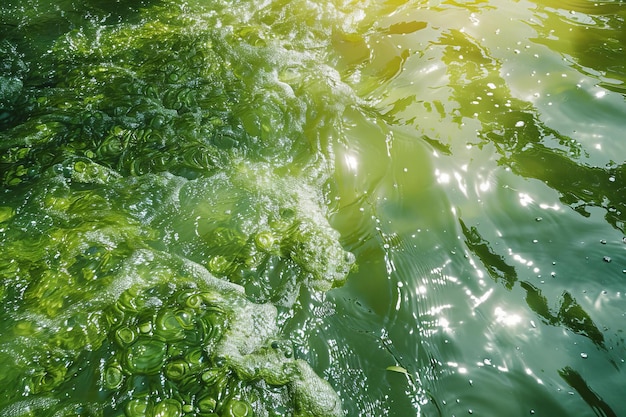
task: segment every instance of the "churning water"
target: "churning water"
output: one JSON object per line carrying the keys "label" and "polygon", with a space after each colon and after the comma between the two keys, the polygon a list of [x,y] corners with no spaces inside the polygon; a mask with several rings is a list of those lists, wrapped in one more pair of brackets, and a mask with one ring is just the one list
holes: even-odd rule
{"label": "churning water", "polygon": [[626,7],[622,1],[361,1],[5,0],[0,7],[0,381],[0,414],[8,416],[525,416],[625,416],[626,216]]}

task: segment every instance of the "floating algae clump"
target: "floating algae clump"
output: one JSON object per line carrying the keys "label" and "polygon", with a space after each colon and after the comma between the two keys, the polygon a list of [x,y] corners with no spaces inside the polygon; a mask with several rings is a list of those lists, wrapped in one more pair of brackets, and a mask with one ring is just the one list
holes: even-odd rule
{"label": "floating algae clump", "polygon": [[[76,158],[63,167],[53,167],[44,173],[36,189],[27,191],[28,199],[18,193],[12,194],[0,232],[5,257],[0,261],[3,341],[0,345],[0,359],[7,369],[0,377],[0,384],[22,384],[4,396],[5,415],[40,415],[43,406],[52,415],[121,415],[174,415],[274,415],[329,416],[342,415],[339,398],[325,381],[318,378],[306,363],[294,357],[289,341],[280,339],[276,306],[251,302],[241,286],[215,277],[190,256],[176,255],[177,244],[162,240],[168,233],[158,229],[164,218],[180,218],[185,221],[171,220],[177,230],[185,230],[186,212],[197,210],[197,201],[184,201],[185,189],[204,186],[196,181],[165,174],[124,178],[104,167]],[[251,232],[242,247],[261,246],[259,252],[272,252],[277,244],[274,263],[284,257],[294,270],[294,277],[307,272],[288,258],[301,250],[292,243],[279,243],[284,239],[290,241],[301,235],[276,227],[265,248],[255,239],[260,234]],[[208,247],[223,247],[225,243],[203,233],[202,242]],[[262,228],[268,214],[250,215],[250,222]],[[290,221],[307,222],[307,217],[295,212],[289,215]],[[229,187],[212,182],[218,195]],[[240,255],[242,264],[251,267],[256,262]],[[336,236],[332,232],[314,228],[328,239]],[[246,230],[235,222],[231,229],[236,234]],[[347,255],[336,246],[341,263]],[[259,213],[271,212],[272,207],[260,209]],[[236,201],[243,195],[235,193]]]}
{"label": "floating algae clump", "polygon": [[[37,75],[47,67],[49,78],[44,89],[31,84],[23,58],[15,58],[15,73],[24,79],[22,107],[10,110],[6,127],[0,131],[0,182],[9,190],[25,189],[57,172],[74,183],[89,184],[84,192],[106,200],[133,201],[124,207],[140,222],[159,232],[160,250],[172,251],[200,263],[216,275],[243,285],[254,301],[292,306],[302,284],[324,291],[342,283],[353,265],[352,256],[340,247],[337,234],[328,223],[322,188],[332,174],[334,140],[340,137],[343,108],[354,105],[353,98],[334,72],[310,53],[292,50],[292,42],[273,36],[271,27],[250,28],[251,22],[235,20],[236,11],[214,14],[228,5],[217,3],[183,13],[175,3],[148,8],[143,19],[104,25],[98,20],[88,20],[59,36],[38,65]],[[94,187],[116,182],[121,187],[137,187],[138,196]],[[162,191],[172,198],[159,208],[155,203],[142,212],[136,208],[162,199]],[[155,182],[169,182],[170,189],[151,189]],[[151,178],[120,183],[120,177]],[[260,45],[252,34],[268,39]]]}
{"label": "floating algae clump", "polygon": [[[330,40],[313,35],[332,28],[284,30],[292,26],[288,14],[268,3],[261,9],[250,3],[153,1],[119,2],[114,11],[89,1],[83,13],[33,0],[27,13],[11,2],[0,13],[11,33],[0,45],[3,73],[0,77],[0,181],[3,199],[0,208],[0,365],[0,385],[10,387],[0,399],[0,414],[10,416],[214,416],[343,416],[338,395],[302,360],[294,357],[294,347],[280,335],[279,326],[290,318],[302,286],[321,292],[342,284],[354,264],[353,256],[341,247],[338,234],[329,224],[324,188],[333,173],[333,150],[341,136],[343,111],[356,103],[334,70],[323,63]],[[290,11],[318,7],[306,2],[284,4]],[[43,25],[52,28],[37,38]]]}
{"label": "floating algae clump", "polygon": [[248,164],[238,166],[226,175],[220,175],[188,182],[182,186],[178,194],[181,210],[171,221],[168,215],[162,228],[173,233],[178,230],[178,239],[170,244],[169,249],[205,265],[211,272],[241,284],[256,301],[271,301],[277,304],[291,306],[301,283],[324,291],[343,283],[354,262],[353,256],[342,248],[338,241],[339,235],[329,224],[316,202],[316,190],[296,180],[275,175],[265,164]]}
{"label": "floating algae clump", "polygon": [[[342,416],[340,401],[330,386],[314,374],[306,363],[293,357],[288,341],[277,339],[276,310],[271,304],[255,304],[248,301],[239,286],[214,278],[200,266],[178,257],[150,250],[137,250],[119,264],[119,270],[94,292],[91,299],[78,306],[69,305],[50,314],[37,314],[38,305],[10,314],[11,322],[4,325],[4,332],[11,331],[17,340],[0,345],[0,357],[8,368],[1,378],[3,384],[21,384],[19,388],[5,394],[13,404],[2,411],[3,415],[18,416],[39,415],[70,415],[180,416],[184,415],[253,416],[287,415],[300,416]],[[53,291],[72,293],[65,288],[57,287]]]}

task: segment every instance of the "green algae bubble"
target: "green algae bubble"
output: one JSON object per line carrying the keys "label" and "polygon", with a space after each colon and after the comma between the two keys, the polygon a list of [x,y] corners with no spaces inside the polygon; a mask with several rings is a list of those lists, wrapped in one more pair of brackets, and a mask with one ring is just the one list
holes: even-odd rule
{"label": "green algae bubble", "polygon": [[204,355],[202,349],[194,349],[186,353],[185,358],[190,365],[193,366],[197,366],[201,365],[204,360]]}
{"label": "green algae bubble", "polygon": [[190,330],[194,328],[195,320],[195,314],[188,310],[181,309],[175,312],[175,317],[177,321],[182,328],[186,330]]}
{"label": "green algae bubble", "polygon": [[74,164],[74,169],[77,173],[81,173],[85,172],[87,168],[87,164],[83,161],[79,161]]}
{"label": "green algae bubble", "polygon": [[148,414],[150,403],[147,399],[141,399],[137,398],[128,402],[125,408],[125,412],[127,417],[146,417]]}
{"label": "green algae bubble", "polygon": [[62,383],[66,375],[67,370],[64,364],[59,364],[56,366],[50,366],[45,369],[39,370],[33,373],[32,380],[31,389],[33,393],[49,392],[53,390]]}
{"label": "green algae bubble", "polygon": [[137,336],[134,330],[127,327],[122,327],[115,331],[115,339],[122,347],[127,346],[131,344],[135,341]]}
{"label": "green algae bubble", "polygon": [[272,233],[267,231],[259,232],[255,237],[255,243],[258,248],[265,251],[270,251],[274,245],[275,239]]}
{"label": "green algae bubble", "polygon": [[197,326],[197,330],[194,335],[207,345],[211,344],[218,340],[221,335],[223,329],[218,325],[216,325],[217,319],[215,315],[208,314],[203,317],[198,321]]}
{"label": "green algae bubble", "polygon": [[206,396],[201,398],[197,401],[197,406],[201,413],[211,413],[215,410],[217,403],[216,399],[210,396]]}
{"label": "green algae bubble", "polygon": [[207,266],[209,270],[213,273],[217,275],[223,275],[228,271],[232,264],[225,256],[217,255],[210,259]]}
{"label": "green algae bubble", "polygon": [[123,370],[118,366],[108,366],[104,371],[104,384],[105,388],[112,390],[120,387],[124,379]]}
{"label": "green algae bubble", "polygon": [[168,341],[176,341],[184,339],[185,335],[184,330],[188,328],[186,321],[182,321],[175,311],[168,309],[159,312],[156,319],[155,334],[162,337]]}
{"label": "green algae bubble", "polygon": [[189,307],[195,309],[200,309],[204,304],[203,300],[201,296],[197,294],[192,294],[185,298],[185,304]]}
{"label": "green algae bubble", "polygon": [[186,361],[181,359],[177,359],[179,360],[174,360],[168,363],[165,368],[165,373],[166,377],[170,379],[175,381],[182,380],[187,372],[189,371],[189,366]]}
{"label": "green algae bubble", "polygon": [[221,416],[224,417],[253,417],[254,415],[252,408],[247,402],[233,399],[227,403],[222,411]]}
{"label": "green algae bubble", "polygon": [[180,417],[182,414],[182,407],[181,403],[173,399],[165,399],[155,405],[153,412],[153,417]]}
{"label": "green algae bubble", "polygon": [[153,323],[150,321],[143,321],[138,324],[138,329],[141,334],[147,335],[151,335],[153,331]]}
{"label": "green algae bubble", "polygon": [[113,308],[108,309],[105,317],[107,322],[110,326],[114,326],[119,324],[123,322],[124,320],[125,314],[124,316],[124,311],[120,310],[117,305],[114,305]]}
{"label": "green algae bubble", "polygon": [[216,369],[210,369],[206,371],[201,375],[201,380],[205,383],[210,386],[215,385],[224,377],[223,373]]}
{"label": "green algae bubble", "polygon": [[156,374],[161,370],[166,359],[167,347],[165,343],[158,340],[152,339],[141,338],[127,349],[126,356],[126,362],[129,369],[132,373],[151,375]]}
{"label": "green algae bubble", "polygon": [[137,312],[137,301],[136,299],[137,295],[137,291],[131,288],[123,292],[120,296],[117,302],[117,305],[121,311],[128,311]]}

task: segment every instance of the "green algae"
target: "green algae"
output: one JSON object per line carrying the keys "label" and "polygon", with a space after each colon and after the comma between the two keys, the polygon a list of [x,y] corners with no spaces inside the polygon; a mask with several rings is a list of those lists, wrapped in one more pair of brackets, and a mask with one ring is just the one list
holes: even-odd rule
{"label": "green algae", "polygon": [[[294,357],[290,341],[281,338],[278,322],[288,318],[302,287],[321,292],[342,284],[353,267],[354,257],[341,246],[338,233],[330,226],[323,188],[333,172],[333,146],[340,138],[342,111],[356,100],[323,61],[325,42],[299,27],[300,40],[281,38],[281,23],[252,25],[241,11],[252,6],[244,2],[225,13],[231,4],[141,3],[141,7],[124,4],[115,10],[88,1],[84,20],[69,11],[75,6],[62,2],[56,7],[32,0],[28,13],[11,2],[0,12],[7,25],[0,28],[7,37],[0,45],[0,181],[4,198],[0,210],[0,291],[2,386],[12,386],[0,400],[0,413],[11,417],[37,415],[72,416],[343,416],[339,396],[303,361]],[[293,51],[296,42],[316,47],[319,53]],[[265,20],[277,12],[271,8],[259,12]],[[287,313],[279,320],[277,306]]]}
{"label": "green algae", "polygon": [[[51,416],[63,410],[91,409],[97,415],[116,415],[115,410],[125,410],[125,415],[181,415],[183,408],[198,413],[215,412],[219,415],[266,415],[275,405],[289,408],[294,404],[293,415],[342,416],[339,399],[329,385],[314,374],[307,364],[271,346],[277,341],[277,309],[270,304],[254,304],[247,299],[241,287],[213,277],[201,266],[184,259],[161,252],[143,249],[136,251],[121,262],[118,270],[91,292],[84,287],[77,291],[88,294],[79,305],[67,305],[62,309],[40,313],[41,307],[35,303],[10,314],[11,323],[5,323],[5,330],[14,333],[15,340],[0,345],[0,353],[10,366],[3,375],[4,383],[19,377],[19,387],[6,395],[9,404],[19,402],[20,398],[29,398],[27,409],[57,393],[53,406],[47,405]],[[4,406],[2,415],[29,415],[11,412],[12,406]],[[90,392],[98,392],[97,397],[87,401]],[[323,403],[310,399],[324,397]]]}

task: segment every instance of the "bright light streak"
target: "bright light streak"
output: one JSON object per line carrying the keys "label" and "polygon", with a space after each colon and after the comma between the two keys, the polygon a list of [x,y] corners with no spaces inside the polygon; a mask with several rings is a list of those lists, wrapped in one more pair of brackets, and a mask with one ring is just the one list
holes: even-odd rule
{"label": "bright light streak", "polygon": [[448,184],[450,181],[450,175],[447,173],[442,172],[436,169],[435,174],[437,178],[437,182],[441,184]]}
{"label": "bright light streak", "polygon": [[527,206],[532,203],[533,203],[533,201],[532,197],[525,193],[519,193],[520,204],[523,206]]}
{"label": "bright light streak", "polygon": [[494,313],[496,317],[496,322],[503,324],[510,327],[514,326],[520,323],[523,319],[517,314],[512,314],[508,313],[500,307],[496,307]]}
{"label": "bright light streak", "polygon": [[347,154],[344,156],[344,160],[348,169],[351,171],[356,172],[358,168],[358,161],[356,157],[352,155]]}

